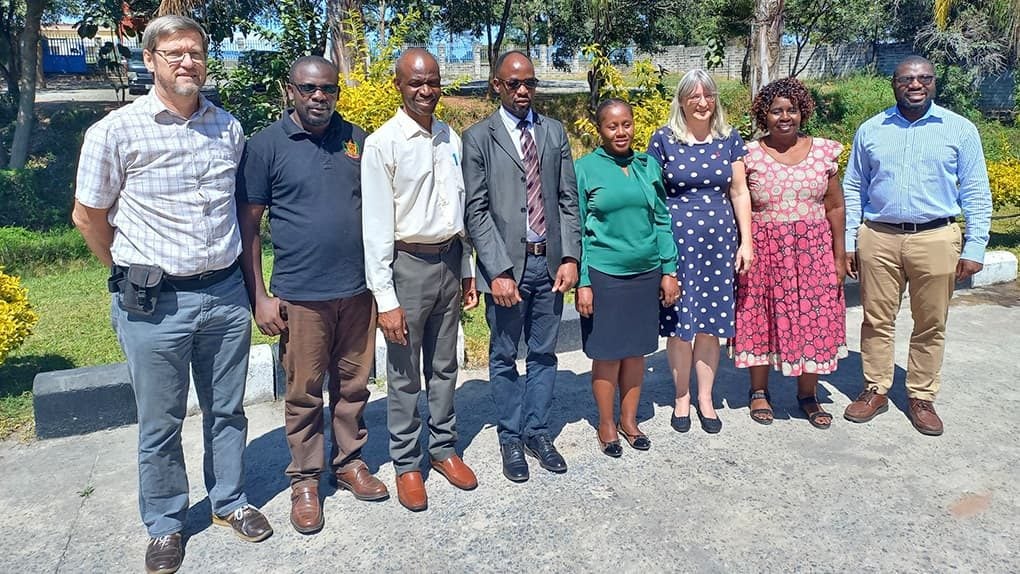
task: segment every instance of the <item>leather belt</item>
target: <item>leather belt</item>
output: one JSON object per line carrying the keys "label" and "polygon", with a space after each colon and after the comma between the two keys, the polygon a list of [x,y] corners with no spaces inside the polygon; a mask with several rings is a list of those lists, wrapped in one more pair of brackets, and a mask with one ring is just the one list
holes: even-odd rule
{"label": "leather belt", "polygon": [[901,231],[909,233],[915,233],[944,227],[954,222],[954,218],[941,218],[921,223],[898,223],[876,222],[885,225],[899,229]]}
{"label": "leather belt", "polygon": [[437,255],[445,253],[450,250],[457,238],[455,237],[442,243],[434,244],[412,243],[397,240],[394,244],[396,250],[414,254],[431,255]]}
{"label": "leather belt", "polygon": [[533,255],[540,256],[544,256],[546,253],[546,249],[547,243],[543,241],[539,243],[526,242],[526,253]]}
{"label": "leather belt", "polygon": [[[177,276],[164,274],[161,284],[161,290],[168,291],[193,291],[206,288],[221,282],[231,276],[239,267],[239,260],[235,260],[231,265],[226,268],[185,276]],[[126,274],[128,267],[115,265],[112,269],[114,273]]]}

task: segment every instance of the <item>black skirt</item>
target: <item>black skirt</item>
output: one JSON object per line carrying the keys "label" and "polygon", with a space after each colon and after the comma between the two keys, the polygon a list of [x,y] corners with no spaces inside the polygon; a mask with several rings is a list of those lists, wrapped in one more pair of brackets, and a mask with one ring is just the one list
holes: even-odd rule
{"label": "black skirt", "polygon": [[654,352],[658,347],[659,289],[662,275],[660,268],[634,275],[620,276],[606,274],[589,268],[589,276],[593,293],[593,314],[590,318],[581,317],[580,321],[583,349],[588,358],[602,360],[618,360],[630,357],[643,356]]}

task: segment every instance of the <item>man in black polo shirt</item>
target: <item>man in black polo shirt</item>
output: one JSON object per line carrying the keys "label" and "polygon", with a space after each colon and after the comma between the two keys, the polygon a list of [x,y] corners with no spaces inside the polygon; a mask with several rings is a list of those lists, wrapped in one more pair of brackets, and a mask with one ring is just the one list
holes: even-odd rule
{"label": "man in black polo shirt", "polygon": [[[379,500],[389,497],[385,485],[370,473],[360,455],[368,436],[361,417],[369,396],[367,384],[373,358],[377,306],[365,283],[361,217],[360,156],[366,133],[337,114],[338,72],[334,65],[322,58],[311,56],[297,59],[291,67],[287,91],[293,106],[281,119],[252,137],[247,144],[237,179],[238,208],[243,244],[242,265],[258,328],[266,335],[281,335],[281,360],[287,375],[285,429],[292,460],[286,471],[291,481],[291,523],[300,533],[312,533],[322,529],[323,517],[318,492],[318,479],[325,466],[322,415],[324,374],[328,379],[333,436],[331,465],[339,487],[349,490],[360,500]],[[265,290],[261,265],[260,220],[267,206],[275,258],[271,282],[272,297]]]}

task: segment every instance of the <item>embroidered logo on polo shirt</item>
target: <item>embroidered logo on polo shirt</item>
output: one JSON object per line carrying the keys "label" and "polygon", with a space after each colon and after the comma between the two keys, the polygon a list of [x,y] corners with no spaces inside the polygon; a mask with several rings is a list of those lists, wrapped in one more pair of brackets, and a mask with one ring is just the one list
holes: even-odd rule
{"label": "embroidered logo on polo shirt", "polygon": [[358,146],[356,142],[352,140],[348,140],[344,145],[345,153],[349,158],[357,160],[360,159],[360,152]]}

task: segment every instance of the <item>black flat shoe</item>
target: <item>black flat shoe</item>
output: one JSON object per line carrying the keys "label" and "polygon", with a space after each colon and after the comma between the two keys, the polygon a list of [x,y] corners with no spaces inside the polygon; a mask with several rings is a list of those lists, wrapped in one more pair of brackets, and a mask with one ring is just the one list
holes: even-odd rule
{"label": "black flat shoe", "polygon": [[623,450],[619,440],[607,442],[602,441],[600,437],[596,436],[599,443],[601,452],[606,455],[613,458],[619,458],[622,456]]}
{"label": "black flat shoe", "polygon": [[682,433],[688,432],[691,428],[691,419],[690,415],[680,417],[675,415],[675,412],[671,417],[671,427],[676,431]]}
{"label": "black flat shoe", "polygon": [[714,418],[704,417],[699,409],[697,413],[702,428],[706,433],[715,434],[720,432],[722,428],[722,422],[720,418]]}
{"label": "black flat shoe", "polygon": [[643,451],[649,450],[651,446],[651,442],[646,435],[642,434],[631,435],[624,431],[619,424],[617,428],[619,434],[622,435],[632,448]]}

